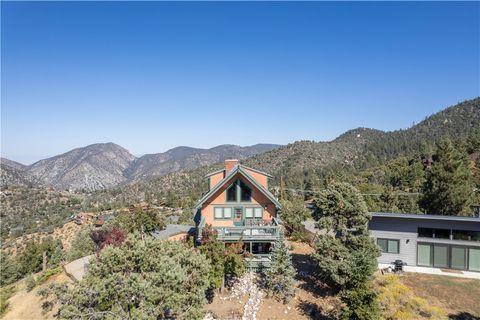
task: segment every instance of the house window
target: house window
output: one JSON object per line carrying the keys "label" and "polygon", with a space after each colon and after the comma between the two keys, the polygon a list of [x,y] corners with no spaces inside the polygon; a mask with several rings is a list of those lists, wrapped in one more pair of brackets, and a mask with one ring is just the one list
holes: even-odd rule
{"label": "house window", "polygon": [[418,228],[418,237],[427,238],[429,238],[450,239],[450,229],[443,229],[423,228]]}
{"label": "house window", "polygon": [[232,208],[228,207],[215,207],[214,210],[214,219],[232,219]]}
{"label": "house window", "polygon": [[399,240],[389,239],[377,239],[377,243],[383,253],[391,253],[398,254],[399,252]]}
{"label": "house window", "polygon": [[259,207],[246,207],[245,210],[245,218],[250,219],[262,219],[263,217],[263,208]]}
{"label": "house window", "polygon": [[478,231],[457,230],[454,230],[452,231],[453,239],[455,240],[459,240],[476,241],[480,241],[480,232]]}
{"label": "house window", "polygon": [[418,237],[431,238],[435,237],[434,236],[434,229],[430,228],[418,228]]}
{"label": "house window", "polygon": [[236,202],[237,200],[237,185],[235,181],[227,190],[227,201]]}
{"label": "house window", "polygon": [[250,202],[251,200],[252,191],[250,187],[240,180],[237,180],[227,189],[226,194],[226,200],[229,202],[238,202],[240,198],[241,203],[242,202]]}
{"label": "house window", "polygon": [[239,183],[240,190],[241,196],[241,201],[250,202],[251,200],[251,190],[244,182],[240,180]]}
{"label": "house window", "polygon": [[448,229],[435,229],[435,238],[445,239],[449,239],[450,237],[450,230]]}

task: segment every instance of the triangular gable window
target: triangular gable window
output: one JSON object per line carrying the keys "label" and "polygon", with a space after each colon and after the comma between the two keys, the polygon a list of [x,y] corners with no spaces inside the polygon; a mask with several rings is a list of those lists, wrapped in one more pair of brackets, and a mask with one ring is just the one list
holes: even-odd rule
{"label": "triangular gable window", "polygon": [[242,181],[238,179],[227,188],[226,195],[226,200],[229,202],[238,202],[239,200],[242,202],[250,202],[251,200],[252,191],[251,188]]}
{"label": "triangular gable window", "polygon": [[237,202],[237,184],[235,181],[227,190],[227,201],[236,202]]}

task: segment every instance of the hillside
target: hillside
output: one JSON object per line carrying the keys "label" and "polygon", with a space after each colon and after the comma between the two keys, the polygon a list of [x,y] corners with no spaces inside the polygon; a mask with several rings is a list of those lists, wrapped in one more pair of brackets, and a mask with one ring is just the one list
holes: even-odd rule
{"label": "hillside", "polygon": [[83,189],[92,190],[114,186],[125,181],[123,172],[132,160],[136,159],[127,150],[113,143],[107,143],[103,144],[95,144],[82,148],[78,148],[57,156],[39,161],[29,166],[27,170],[45,184],[54,186],[60,189]]}
{"label": "hillside", "polygon": [[[425,119],[420,123],[408,129],[389,132],[363,128],[348,131],[331,142],[300,141],[244,159],[249,152],[247,148],[228,146],[213,148],[217,155],[206,156],[212,149],[207,150],[183,147],[170,150],[165,156],[153,155],[145,156],[144,160],[135,159],[128,168],[133,171],[124,170],[121,175],[123,184],[117,187],[99,190],[88,193],[70,194],[62,201],[54,202],[56,198],[61,198],[60,193],[44,188],[17,188],[11,198],[3,203],[2,210],[9,223],[5,225],[4,232],[19,224],[28,226],[28,230],[39,229],[32,221],[38,220],[42,222],[37,225],[43,229],[52,220],[58,225],[59,221],[80,210],[103,210],[120,208],[142,201],[160,205],[166,201],[169,206],[189,208],[208,188],[204,178],[205,174],[217,170],[223,164],[219,163],[199,166],[210,161],[220,161],[226,157],[237,157],[243,159],[242,163],[271,173],[274,177],[271,187],[279,186],[279,177],[283,176],[287,188],[309,189],[322,186],[324,179],[331,174],[341,175],[343,180],[353,183],[366,193],[382,193],[392,178],[403,177],[412,181],[403,182],[390,186],[398,191],[418,192],[421,179],[415,174],[418,170],[422,171],[421,155],[425,145],[432,145],[439,140],[442,135],[450,135],[457,143],[479,132],[476,124],[480,123],[480,99],[477,98],[457,105]],[[400,209],[413,212],[418,208],[411,198],[401,198],[405,202]],[[367,199],[371,208],[378,209],[382,208],[375,197]],[[219,150],[231,150],[246,149],[233,153]],[[154,175],[179,169],[159,177]],[[197,166],[201,167],[188,171],[184,169]],[[165,162],[155,161],[166,158]],[[172,161],[176,161],[177,165],[171,165]],[[415,163],[409,164],[414,157]],[[479,154],[474,151],[470,154]]]}
{"label": "hillside", "polygon": [[[369,168],[381,165],[399,157],[418,155],[424,151],[426,145],[432,147],[442,136],[447,135],[458,141],[478,133],[480,120],[480,97],[457,104],[427,118],[418,124],[408,129],[388,132],[364,128],[353,129],[343,134],[334,140],[328,142],[298,141],[252,157],[243,161],[244,164],[271,173],[274,177],[271,186],[279,185],[279,176],[283,176],[287,187],[298,188],[304,188],[307,180],[312,178],[321,179],[333,173],[347,174],[351,177]],[[207,187],[203,178],[205,174],[219,168],[220,164],[203,167],[187,172],[176,172],[157,178],[135,183],[116,190],[106,190],[98,194],[91,195],[95,200],[105,204],[115,202],[119,203],[143,199],[148,200],[154,200],[160,197],[174,197],[179,201],[186,201],[185,197],[195,200],[205,191]]]}
{"label": "hillside", "polygon": [[137,158],[120,146],[113,143],[99,143],[80,148],[77,148],[60,155],[41,160],[29,166],[24,165],[7,159],[2,158],[1,187],[36,185],[40,183],[46,186],[51,186],[60,190],[81,190],[90,191],[115,187],[133,181],[140,181],[157,176],[161,176],[176,171],[186,171],[220,162],[229,158],[245,159],[257,154],[275,149],[279,145],[267,144],[260,144],[244,147],[233,145],[222,145],[209,149],[203,149],[187,147],[177,147],[163,153],[149,154]]}
{"label": "hillside", "polygon": [[1,157],[0,162],[0,185],[3,186],[7,185],[14,186],[31,186],[38,185],[39,181],[32,175],[26,171],[26,166],[14,161],[9,160]]}
{"label": "hillside", "polygon": [[265,144],[258,144],[253,146],[243,147],[232,145],[222,145],[209,149],[202,149],[187,147],[179,147],[171,149],[164,153],[151,154],[145,155],[133,161],[125,172],[125,175],[131,180],[140,180],[151,177],[164,175],[176,171],[185,171],[192,170],[199,167],[213,164],[229,158],[245,159],[254,155],[275,149],[279,145]]}
{"label": "hillside", "polygon": [[362,169],[381,164],[400,156],[422,153],[428,145],[432,146],[443,136],[448,136],[455,140],[464,139],[480,129],[480,97],[462,102],[454,106],[449,107],[429,117],[408,129],[385,132],[378,130],[360,128],[348,131],[332,141],[326,142],[318,142],[300,141],[272,151],[248,159],[245,163],[250,166],[269,172],[277,177],[284,175],[301,179],[301,176],[307,172],[313,172],[320,176],[324,176],[332,171]]}

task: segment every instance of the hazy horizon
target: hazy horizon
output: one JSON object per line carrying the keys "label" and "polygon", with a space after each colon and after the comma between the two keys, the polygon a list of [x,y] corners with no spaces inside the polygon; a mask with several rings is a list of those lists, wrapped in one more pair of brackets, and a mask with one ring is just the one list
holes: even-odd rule
{"label": "hazy horizon", "polygon": [[245,2],[172,3],[158,2],[8,2],[2,1],[1,120],[1,156],[26,164],[94,143],[113,142],[138,155],[163,152],[180,145],[207,149],[224,143],[247,146],[259,143],[286,144],[300,140],[330,141],[351,128],[366,127],[387,131],[406,128],[447,107],[480,96],[480,3],[476,2],[375,2],[336,3],[326,2]]}

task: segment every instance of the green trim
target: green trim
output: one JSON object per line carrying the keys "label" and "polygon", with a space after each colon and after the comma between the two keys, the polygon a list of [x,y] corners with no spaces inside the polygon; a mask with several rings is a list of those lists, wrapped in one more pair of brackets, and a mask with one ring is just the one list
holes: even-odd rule
{"label": "green trim", "polygon": [[[229,206],[214,206],[213,209],[213,216],[214,220],[232,220],[233,222],[234,212],[234,208]],[[224,209],[226,208],[230,208],[231,210],[231,217],[229,218],[225,218],[224,215]],[[215,214],[215,210],[217,209],[222,209],[222,218],[217,218]]]}
{"label": "green trim", "polygon": [[201,208],[204,202],[209,199],[209,198],[229,181],[236,173],[240,173],[253,185],[261,192],[270,200],[274,203],[277,209],[281,209],[281,205],[277,199],[266,189],[262,186],[252,177],[244,170],[243,170],[241,166],[237,166],[236,169],[232,170],[218,183],[198,201],[194,209],[195,210]]}
{"label": "green trim", "polygon": [[[229,186],[225,189],[225,202],[230,204],[239,204],[250,203],[252,202],[252,198],[253,190],[244,182],[239,178],[238,178]],[[247,202],[247,200],[242,200],[241,197],[242,192],[241,183],[243,183],[250,191],[250,198]],[[237,189],[235,190],[236,194],[236,200],[234,201],[228,199],[228,191],[233,185]]]}

